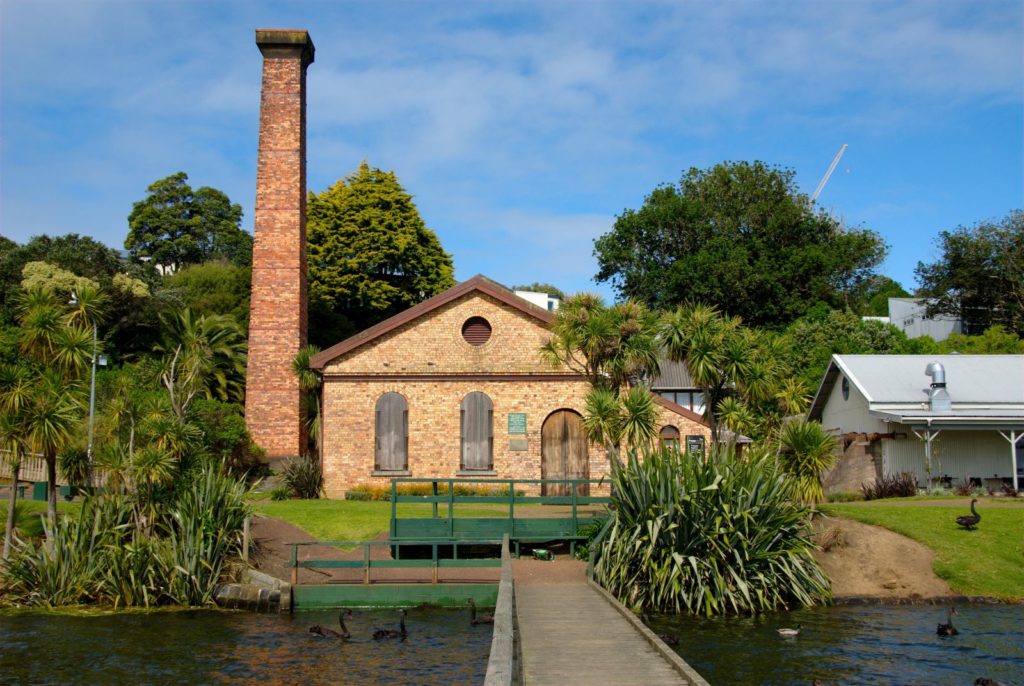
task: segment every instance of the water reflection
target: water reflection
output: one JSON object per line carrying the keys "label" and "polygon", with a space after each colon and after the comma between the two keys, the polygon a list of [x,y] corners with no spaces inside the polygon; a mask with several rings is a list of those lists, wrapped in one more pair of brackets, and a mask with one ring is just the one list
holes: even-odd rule
{"label": "water reflection", "polygon": [[397,625],[397,612],[358,612],[347,623],[354,637],[347,642],[310,635],[307,630],[312,624],[337,627],[337,611],[305,612],[293,617],[207,611],[74,616],[33,613],[0,613],[0,684],[303,684],[478,684],[483,682],[491,639],[490,627],[470,627],[467,612],[418,608],[410,611],[407,621],[410,636],[406,640],[374,641],[371,636],[374,627]]}
{"label": "water reflection", "polygon": [[[851,606],[816,608],[752,618],[704,619],[685,617],[654,617],[651,625],[657,632],[678,635],[677,652],[712,684],[751,685],[812,684],[815,677],[825,684],[857,685],[972,684],[978,676],[1013,684],[1024,684],[1024,607],[1003,605],[958,605],[959,613],[953,620],[961,634],[952,638],[936,636],[936,624],[946,621],[946,608],[934,606]],[[778,637],[776,629],[802,623],[801,636],[789,639]]]}

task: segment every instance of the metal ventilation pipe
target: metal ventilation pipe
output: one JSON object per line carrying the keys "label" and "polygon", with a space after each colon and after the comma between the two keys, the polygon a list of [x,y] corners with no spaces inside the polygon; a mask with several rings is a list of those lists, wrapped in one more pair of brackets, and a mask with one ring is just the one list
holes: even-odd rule
{"label": "metal ventilation pipe", "polygon": [[930,409],[934,412],[951,412],[951,399],[949,394],[946,389],[945,370],[942,364],[937,362],[932,362],[927,365],[925,374],[932,378],[931,387],[929,393],[929,403]]}
{"label": "metal ventilation pipe", "polygon": [[932,387],[943,387],[946,385],[945,376],[945,370],[943,365],[938,362],[932,362],[927,365],[925,374],[932,377]]}

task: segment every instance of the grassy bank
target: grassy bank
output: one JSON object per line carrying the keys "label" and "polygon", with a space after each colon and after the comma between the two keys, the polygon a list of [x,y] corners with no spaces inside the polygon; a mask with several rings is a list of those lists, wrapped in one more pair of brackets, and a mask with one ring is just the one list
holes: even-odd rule
{"label": "grassy bank", "polygon": [[[257,513],[285,521],[305,531],[318,540],[351,540],[356,541],[371,540],[390,529],[391,503],[382,501],[317,500],[260,501],[254,503]],[[432,510],[431,505],[415,503],[398,503],[398,515],[405,518],[425,518],[431,516]],[[491,508],[472,508],[461,506],[456,509],[457,516],[504,516],[508,509],[501,506]],[[439,512],[445,517],[446,508],[440,505]],[[517,511],[526,508],[518,505]]]}
{"label": "grassy bank", "polygon": [[985,500],[977,504],[982,520],[976,531],[966,531],[956,525],[954,518],[969,511],[952,508],[947,504],[931,506],[921,503],[902,505],[895,501],[873,501],[869,504],[829,504],[820,506],[826,514],[844,517],[868,524],[881,526],[924,544],[937,553],[934,568],[937,575],[946,580],[957,593],[973,596],[984,596],[1019,602],[1024,600],[1024,507],[986,507]]}

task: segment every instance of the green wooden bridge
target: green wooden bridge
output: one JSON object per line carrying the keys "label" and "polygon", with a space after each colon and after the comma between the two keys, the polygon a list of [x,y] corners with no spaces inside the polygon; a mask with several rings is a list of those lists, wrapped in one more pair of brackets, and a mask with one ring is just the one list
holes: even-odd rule
{"label": "green wooden bridge", "polygon": [[[507,534],[518,557],[521,543],[568,542],[573,553],[577,542],[588,537],[581,531],[597,521],[609,501],[609,497],[588,495],[592,486],[601,485],[599,480],[568,479],[556,480],[522,480],[459,478],[440,479],[398,478],[392,480],[390,540],[391,544],[439,543],[483,544],[501,540]],[[431,517],[400,517],[398,509],[400,503],[432,504]],[[533,495],[526,494],[547,489],[559,494]]]}

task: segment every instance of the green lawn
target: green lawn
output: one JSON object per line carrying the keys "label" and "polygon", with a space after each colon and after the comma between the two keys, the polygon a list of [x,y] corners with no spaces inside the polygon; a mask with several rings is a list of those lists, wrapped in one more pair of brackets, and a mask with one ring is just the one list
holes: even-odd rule
{"label": "green lawn", "polygon": [[[383,501],[356,501],[319,499],[313,500],[262,501],[254,503],[257,512],[288,522],[322,541],[337,540],[363,541],[373,539],[390,529],[391,503]],[[463,506],[456,509],[457,516],[503,516],[508,512],[505,506],[471,508]],[[399,503],[398,516],[406,518],[431,516],[431,505],[416,503]],[[447,510],[442,504],[438,509],[442,517]],[[517,506],[518,511],[528,506]]]}
{"label": "green lawn", "polygon": [[[40,515],[45,515],[47,505],[45,501],[18,499],[16,517],[15,522],[22,538],[29,537],[34,538],[43,536],[43,527]],[[0,528],[5,527],[9,501],[5,498],[0,501]],[[58,513],[76,510],[80,506],[76,503],[66,503],[58,500]],[[0,542],[4,536],[0,531]]]}
{"label": "green lawn", "polygon": [[965,509],[952,508],[947,505],[901,505],[885,504],[823,504],[819,508],[827,514],[844,517],[869,524],[881,526],[925,544],[937,554],[934,571],[957,592],[965,595],[994,597],[1006,600],[1024,601],[1024,507],[986,507],[984,500],[977,506],[983,519],[975,531],[966,531],[954,524],[957,515],[970,513]]}

